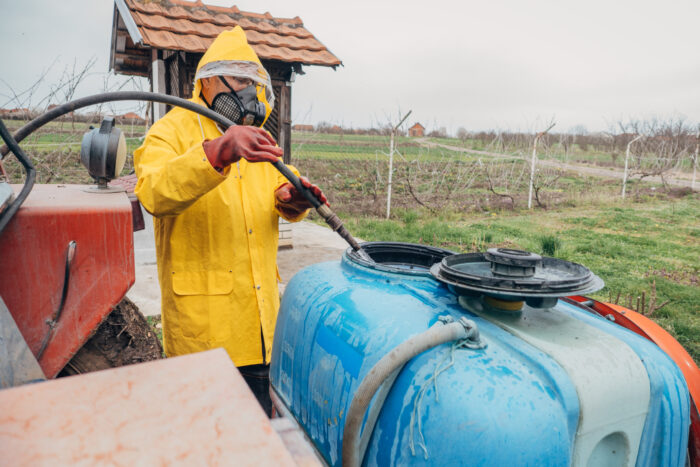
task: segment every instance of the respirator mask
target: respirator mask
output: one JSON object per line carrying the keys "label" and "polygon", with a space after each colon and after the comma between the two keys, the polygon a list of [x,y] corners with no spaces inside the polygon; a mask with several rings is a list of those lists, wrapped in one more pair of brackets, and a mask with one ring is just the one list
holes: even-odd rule
{"label": "respirator mask", "polygon": [[264,104],[258,100],[256,86],[250,85],[236,92],[226,80],[219,76],[219,78],[230,91],[217,94],[209,107],[213,110],[239,125],[248,125],[261,126],[264,121],[266,114],[266,109]]}
{"label": "respirator mask", "polygon": [[[195,84],[199,79],[214,77],[222,82],[228,91],[219,93],[214,96],[211,103],[206,100],[203,95],[200,95],[209,108],[222,115],[238,125],[247,125],[262,126],[269,108],[273,108],[275,99],[269,75],[265,69],[258,63],[252,61],[224,60],[207,63],[200,68],[195,76]],[[239,90],[235,91],[225,78],[229,76],[234,78],[250,80],[251,85]],[[264,94],[267,105],[258,99],[258,94],[261,90]]]}

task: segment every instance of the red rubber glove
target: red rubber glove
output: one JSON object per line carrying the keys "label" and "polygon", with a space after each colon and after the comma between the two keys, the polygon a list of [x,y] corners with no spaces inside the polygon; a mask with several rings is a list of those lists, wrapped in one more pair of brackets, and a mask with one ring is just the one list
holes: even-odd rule
{"label": "red rubber glove", "polygon": [[[313,207],[309,201],[290,183],[285,183],[276,190],[275,195],[277,200],[280,204],[279,208],[289,214],[293,217]],[[305,177],[301,176],[299,178],[302,185],[313,193],[320,202],[329,206],[327,198],[319,187],[313,184]]]}
{"label": "red rubber glove", "polygon": [[248,162],[275,162],[283,155],[283,150],[275,145],[274,139],[266,132],[259,127],[235,125],[228,128],[223,135],[213,140],[204,141],[202,145],[205,153],[210,163],[216,170],[221,171],[232,163],[238,162],[241,158],[245,158]]}

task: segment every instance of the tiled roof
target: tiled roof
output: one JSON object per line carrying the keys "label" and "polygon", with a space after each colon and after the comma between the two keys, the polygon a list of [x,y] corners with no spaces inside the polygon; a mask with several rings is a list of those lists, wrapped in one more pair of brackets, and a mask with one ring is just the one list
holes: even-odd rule
{"label": "tiled roof", "polygon": [[168,0],[124,0],[143,40],[143,44],[154,48],[204,53],[220,32],[238,25],[246,31],[248,41],[261,59],[276,60],[310,65],[335,66],[343,63],[334,55],[305,28],[300,18],[275,18],[269,13],[261,14],[241,11],[236,6],[228,7],[221,7],[205,4],[200,1]]}

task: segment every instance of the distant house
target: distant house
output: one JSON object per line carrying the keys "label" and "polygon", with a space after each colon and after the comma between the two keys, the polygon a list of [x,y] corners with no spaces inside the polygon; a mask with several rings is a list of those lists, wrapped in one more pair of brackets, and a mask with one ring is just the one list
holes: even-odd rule
{"label": "distant house", "polygon": [[135,112],[129,112],[122,115],[116,117],[117,122],[121,124],[144,124],[146,120]]}
{"label": "distant house", "polygon": [[15,108],[13,109],[0,109],[0,113],[4,118],[13,119],[18,119],[22,120],[32,118],[32,112],[27,108]]}
{"label": "distant house", "polygon": [[139,120],[143,120],[143,118],[134,112],[128,112],[128,113],[121,115],[120,118],[124,119]]}
{"label": "distant house", "polygon": [[423,137],[424,135],[425,127],[423,127],[420,123],[416,123],[411,127],[409,128],[408,132],[410,137]]}
{"label": "distant house", "polygon": [[313,132],[314,130],[314,126],[312,125],[297,124],[292,126],[292,130],[296,131],[305,132]]}

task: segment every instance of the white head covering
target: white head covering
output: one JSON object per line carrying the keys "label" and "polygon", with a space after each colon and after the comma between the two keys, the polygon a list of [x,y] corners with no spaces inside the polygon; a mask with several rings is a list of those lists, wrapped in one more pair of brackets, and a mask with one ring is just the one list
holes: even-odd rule
{"label": "white head covering", "polygon": [[271,80],[269,75],[262,65],[252,61],[228,60],[210,62],[202,66],[197,72],[194,79],[195,83],[200,79],[217,76],[230,76],[240,78],[248,78],[259,85],[264,87],[266,98],[271,108],[273,108],[275,99],[272,89]]}

